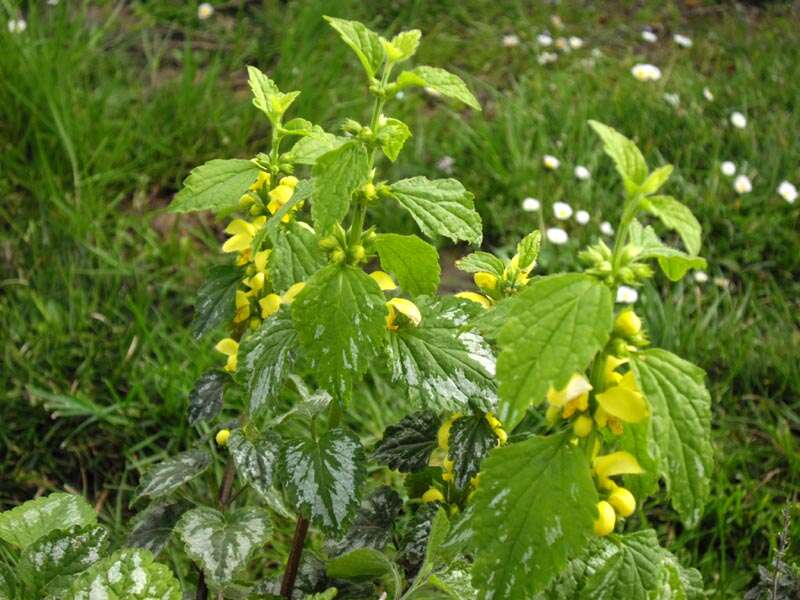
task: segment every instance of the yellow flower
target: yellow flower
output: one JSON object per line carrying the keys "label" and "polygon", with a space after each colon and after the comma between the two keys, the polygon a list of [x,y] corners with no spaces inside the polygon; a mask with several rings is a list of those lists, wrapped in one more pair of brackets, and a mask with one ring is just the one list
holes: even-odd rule
{"label": "yellow flower", "polygon": [[444,421],[438,430],[437,437],[438,446],[444,450],[448,450],[449,433],[453,422],[462,417],[462,413],[456,412],[451,415],[448,419]]}
{"label": "yellow flower", "polygon": [[421,314],[417,306],[409,300],[402,298],[393,298],[386,303],[388,309],[387,320],[387,328],[392,331],[396,331],[400,328],[396,323],[398,313],[403,314],[414,326],[418,326],[422,319]]}
{"label": "yellow flower", "polygon": [[274,293],[272,293],[259,300],[259,305],[261,309],[261,316],[263,320],[274,314],[279,310],[281,303],[281,299],[279,295]]}
{"label": "yellow flower", "polygon": [[262,273],[266,272],[269,256],[271,255],[272,249],[266,249],[256,253],[253,261],[257,272]]}
{"label": "yellow flower", "polygon": [[640,474],[644,472],[635,457],[629,453],[624,451],[618,451],[605,455],[597,456],[592,459],[592,465],[594,473],[597,475],[600,487],[606,489],[615,489],[616,485],[610,478],[617,475]]}
{"label": "yellow flower", "polygon": [[303,290],[305,286],[305,282],[298,282],[289,287],[280,299],[283,304],[291,304],[299,293]]}
{"label": "yellow flower", "polygon": [[623,376],[618,384],[607,389],[603,392],[596,395],[599,406],[606,414],[628,423],[638,423],[645,419],[649,414],[647,403],[644,396],[638,391],[633,370]]}
{"label": "yellow flower", "polygon": [[578,373],[574,373],[565,387],[561,390],[555,390],[551,385],[548,391],[547,396],[548,403],[552,407],[563,408],[562,413],[563,418],[569,418],[577,411],[584,411],[588,409],[588,396],[592,386],[583,374]]}
{"label": "yellow flower", "polygon": [[614,507],[606,501],[599,501],[596,506],[599,516],[594,522],[594,531],[599,536],[605,536],[611,533],[614,529],[616,518]]}
{"label": "yellow flower", "polygon": [[264,272],[258,272],[250,278],[244,280],[243,283],[252,290],[256,294],[263,289],[265,284],[266,276]]}
{"label": "yellow flower", "polygon": [[221,340],[216,344],[215,349],[219,352],[227,356],[227,362],[224,368],[227,372],[232,373],[236,371],[237,365],[237,357],[239,344],[231,338],[226,338]]}
{"label": "yellow flower", "polygon": [[628,359],[619,358],[612,355],[608,355],[605,360],[603,374],[604,382],[606,386],[613,384],[618,384],[622,378],[622,374],[616,372],[616,369],[620,366],[628,362]]}
{"label": "yellow flower", "polygon": [[593,427],[593,422],[592,418],[586,415],[581,415],[577,417],[573,423],[573,430],[576,436],[580,438],[584,438],[588,436],[591,432]]}
{"label": "yellow flower", "polygon": [[257,218],[251,223],[241,219],[236,219],[230,222],[224,231],[232,236],[223,244],[222,250],[226,253],[245,251],[250,249],[252,241],[259,229],[263,227],[266,222],[266,217],[262,217]]}
{"label": "yellow flower", "polygon": [[397,287],[396,283],[393,280],[390,275],[382,271],[374,271],[369,274],[377,283],[382,291],[390,291],[396,289]]}
{"label": "yellow flower", "polygon": [[498,277],[492,273],[484,272],[479,272],[474,274],[473,278],[476,286],[485,291],[490,292],[494,291],[496,289],[498,282]]}
{"label": "yellow flower", "polygon": [[502,445],[506,443],[508,439],[508,435],[506,431],[502,428],[502,424],[500,420],[495,417],[490,411],[485,414],[485,419],[492,429],[499,442],[499,445]]}
{"label": "yellow flower", "polygon": [[442,477],[443,481],[452,481],[454,477],[454,461],[448,457],[446,457],[443,462],[443,472]]}
{"label": "yellow flower", "polygon": [[249,318],[250,314],[250,299],[248,294],[241,290],[237,290],[235,294],[235,305],[236,309],[233,321],[236,323],[242,322]]}
{"label": "yellow flower", "polygon": [[444,497],[441,491],[435,488],[431,487],[424,493],[422,497],[422,501],[426,503],[440,502],[444,502]]}
{"label": "yellow flower", "polygon": [[[294,193],[295,188],[298,182],[297,177],[289,176],[281,179],[278,185],[268,193],[270,201],[267,207],[271,214],[275,214],[281,207],[289,201]],[[281,222],[288,222],[290,218],[290,214],[285,214]]]}
{"label": "yellow flower", "polygon": [[642,328],[642,324],[641,320],[632,309],[625,309],[617,317],[614,324],[615,331],[626,337],[632,337],[638,334]]}
{"label": "yellow flower", "polygon": [[636,505],[636,500],[632,493],[627,489],[623,487],[615,487],[608,497],[608,501],[614,508],[619,515],[623,517],[628,517],[635,511]]}
{"label": "yellow flower", "polygon": [[260,171],[255,182],[249,187],[249,191],[258,192],[262,190],[266,190],[269,186],[271,181],[271,177],[269,173],[264,171]]}
{"label": "yellow flower", "polygon": [[217,432],[215,437],[216,443],[220,446],[226,446],[231,433],[229,429],[222,429]]}
{"label": "yellow flower", "polygon": [[492,306],[491,300],[485,296],[474,292],[465,292],[467,291],[455,294],[455,297],[460,298],[474,302],[479,304],[488,309]]}

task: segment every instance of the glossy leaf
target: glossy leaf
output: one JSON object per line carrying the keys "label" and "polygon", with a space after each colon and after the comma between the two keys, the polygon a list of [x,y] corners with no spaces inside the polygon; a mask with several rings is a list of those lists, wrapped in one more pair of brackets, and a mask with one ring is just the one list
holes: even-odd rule
{"label": "glossy leaf", "polygon": [[419,66],[411,70],[401,72],[397,79],[396,83],[399,89],[411,86],[425,87],[435,91],[443,96],[457,100],[476,110],[481,111],[481,105],[460,77],[441,68],[428,66]]}
{"label": "glossy leaf", "polygon": [[169,207],[170,211],[179,213],[206,210],[220,211],[236,208],[240,198],[256,180],[261,169],[249,159],[214,159],[192,170],[183,183],[183,188],[178,192]]}
{"label": "glossy leaf", "polygon": [[96,523],[96,515],[93,509],[81,496],[66,493],[56,492],[24,503],[10,510],[0,513],[0,540],[24,549],[37,540],[55,530],[67,530],[74,526],[85,527]]}
{"label": "glossy leaf", "polygon": [[402,289],[414,296],[426,294],[435,294],[439,286],[440,274],[440,268],[438,254],[435,248],[415,235],[401,235],[388,233],[378,235],[375,239],[375,243],[380,260],[381,268],[396,277]]}
{"label": "glossy leaf", "polygon": [[602,553],[605,561],[593,571],[584,584],[579,597],[583,600],[616,600],[622,598],[629,600],[649,600],[656,592],[659,583],[661,551],[655,532],[649,529],[626,535],[614,536],[605,541],[605,547]]}
{"label": "glossy leaf", "polygon": [[248,429],[247,433],[241,429],[237,429],[232,432],[228,442],[228,448],[236,466],[237,473],[260,494],[266,497],[271,495],[274,474],[277,468],[280,456],[281,438],[276,432],[268,431],[261,433]]}
{"label": "glossy leaf", "polygon": [[266,541],[270,530],[269,521],[264,510],[257,508],[241,508],[223,513],[207,507],[199,507],[189,511],[182,516],[176,528],[184,544],[189,557],[200,565],[208,580],[215,585],[223,585],[232,581],[236,572],[246,565],[251,553]]}
{"label": "glossy leaf", "polygon": [[481,462],[491,449],[497,446],[498,439],[486,419],[482,414],[463,416],[452,423],[450,430],[448,456],[454,463],[454,482],[457,488],[462,489],[467,486],[472,478],[479,472]]}
{"label": "glossy leaf", "polygon": [[141,478],[137,493],[132,503],[144,496],[155,498],[166,496],[184,484],[190,481],[205,471],[211,463],[211,455],[205,450],[197,449],[184,452],[169,458],[151,467]]}
{"label": "glossy leaf", "polygon": [[158,556],[168,544],[176,524],[180,518],[190,506],[186,501],[163,501],[152,504],[134,517],[131,529],[125,543],[126,546],[143,548],[151,552],[154,556]]}
{"label": "glossy leaf", "polygon": [[231,379],[224,371],[212,370],[205,373],[198,379],[189,395],[188,420],[190,424],[194,425],[202,421],[210,421],[218,415],[222,407],[224,386]]}
{"label": "glossy leaf", "polygon": [[327,260],[314,233],[307,228],[295,222],[280,225],[273,239],[273,248],[269,258],[269,271],[270,281],[275,291],[281,293],[285,291],[293,284],[304,281],[326,264]]}
{"label": "glossy leaf", "polygon": [[363,501],[354,520],[341,540],[329,540],[327,547],[329,555],[339,555],[357,548],[368,547],[378,550],[382,550],[391,542],[394,523],[402,507],[402,501],[397,493],[391,488],[387,486],[381,486]]}
{"label": "glossy leaf", "polygon": [[659,600],[701,600],[706,597],[701,574],[696,569],[683,567],[674,555],[667,551],[662,549],[661,569],[658,593],[655,597]]}
{"label": "glossy leaf", "polygon": [[366,182],[369,176],[369,163],[366,149],[360,142],[351,141],[317,158],[313,168],[314,186],[311,214],[318,234],[325,235],[335,223],[340,222],[348,213],[352,194],[359,186]]}
{"label": "glossy leaf", "polygon": [[219,325],[229,323],[233,318],[235,311],[235,293],[241,281],[242,274],[240,269],[231,265],[222,265],[211,268],[206,280],[199,290],[195,302],[195,315],[192,324],[192,328],[195,338],[199,339],[205,334]]}
{"label": "glossy leaf", "polygon": [[359,493],[366,477],[364,451],[356,435],[342,428],[333,428],[317,439],[287,440],[281,462],[282,484],[288,492],[293,505],[303,514],[310,517],[313,523],[329,534],[337,534],[343,531],[358,508]]}
{"label": "glossy leaf", "polygon": [[419,411],[405,417],[399,422],[386,428],[382,439],[374,450],[373,459],[401,472],[411,472],[419,470],[426,466],[433,451],[437,446],[437,432],[440,425],[440,420],[436,413],[429,411]]}

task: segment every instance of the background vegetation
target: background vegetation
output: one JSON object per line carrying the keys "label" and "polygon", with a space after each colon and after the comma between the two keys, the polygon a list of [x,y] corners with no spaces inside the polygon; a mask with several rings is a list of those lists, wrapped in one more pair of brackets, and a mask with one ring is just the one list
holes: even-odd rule
{"label": "background vegetation", "polygon": [[[193,434],[184,417],[188,390],[204,368],[218,359],[209,346],[198,347],[188,332],[192,297],[205,269],[217,260],[220,233],[201,218],[172,216],[162,211],[191,167],[213,157],[244,157],[260,149],[268,129],[250,103],[244,66],[254,63],[285,89],[302,89],[295,113],[334,128],[329,116],[343,107],[359,117],[367,110],[352,89],[362,83],[348,51],[322,21],[323,13],[361,20],[384,33],[415,26],[425,32],[419,61],[445,66],[465,76],[485,106],[482,114],[461,113],[429,96],[409,94],[399,102],[414,134],[408,158],[393,167],[398,178],[410,172],[441,176],[442,157],[452,157],[452,171],[475,194],[487,228],[486,245],[502,249],[535,226],[556,224],[549,206],[560,199],[592,213],[588,226],[568,225],[570,243],[546,250],[545,269],[568,264],[580,244],[598,237],[598,223],[615,215],[614,177],[585,121],[595,117],[634,137],[651,163],[673,162],[677,174],[667,191],[687,202],[704,225],[710,279],[707,283],[671,285],[662,279],[640,299],[654,342],[707,368],[715,407],[714,432],[717,463],[712,499],[698,530],[684,531],[666,508],[650,514],[665,544],[701,571],[712,596],[737,596],[757,580],[756,567],[770,563],[784,507],[791,506],[793,539],[800,539],[800,451],[799,204],[788,205],[775,191],[781,180],[799,181],[800,51],[797,7],[779,2],[757,7],[707,2],[561,2],[410,0],[372,4],[350,0],[220,2],[210,20],[198,20],[196,4],[164,2],[30,2],[21,5],[3,0],[0,15],[27,20],[24,33],[0,32],[0,408],[0,509],[55,489],[77,490],[96,502],[103,518],[121,533],[132,488],[146,465],[185,447]],[[363,431],[376,436],[393,418],[377,390],[363,390]],[[580,36],[585,45],[541,66],[536,35],[547,31],[554,37]],[[753,180],[753,193],[739,196],[718,165],[731,159]],[[629,69],[638,61],[660,65],[663,79],[650,85],[634,80]],[[747,129],[733,129],[727,119],[734,109],[748,114]],[[559,156],[563,167],[553,174],[541,167],[544,153]],[[543,200],[542,214],[521,211],[526,195]],[[571,172],[577,163],[592,170],[592,180],[579,183]],[[689,35],[694,46],[682,49],[671,40],[674,33]],[[652,45],[641,40],[641,29],[650,26],[660,39]],[[502,37],[518,35],[519,45],[504,47]],[[679,94],[678,108],[664,100],[664,93]],[[557,13],[565,25],[561,31],[550,20]],[[705,86],[715,95],[710,103],[702,95]],[[434,109],[447,117],[431,120]]]}

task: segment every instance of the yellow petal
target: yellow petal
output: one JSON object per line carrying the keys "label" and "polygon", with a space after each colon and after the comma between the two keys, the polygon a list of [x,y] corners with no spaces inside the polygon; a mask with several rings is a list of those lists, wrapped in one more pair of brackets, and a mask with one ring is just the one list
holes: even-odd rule
{"label": "yellow petal", "polygon": [[251,185],[249,189],[252,191],[259,191],[260,189],[264,189],[269,186],[270,182],[270,174],[264,171],[260,171],[257,177],[256,182]]}
{"label": "yellow petal", "polygon": [[594,522],[594,531],[599,536],[605,536],[611,533],[614,529],[616,519],[616,515],[612,505],[605,501],[601,501],[597,503],[598,518]]}
{"label": "yellow petal", "polygon": [[252,223],[253,226],[255,231],[262,229],[265,225],[267,221],[267,217],[262,215],[254,219]]}
{"label": "yellow petal", "polygon": [[440,502],[444,501],[444,497],[441,491],[435,488],[430,488],[422,495],[422,501],[426,503]]}
{"label": "yellow petal", "polygon": [[608,502],[612,505],[617,513],[623,517],[629,517],[636,510],[636,500],[632,493],[624,487],[616,487],[611,493],[608,498]]}
{"label": "yellow petal", "polygon": [[255,227],[250,223],[242,219],[235,219],[229,223],[225,230],[226,233],[235,236],[239,235],[251,237],[255,235],[256,231]]}
{"label": "yellow petal", "polygon": [[280,185],[275,188],[269,192],[269,196],[271,203],[274,202],[282,206],[284,204],[289,201],[294,193],[294,189],[292,187],[285,185]]}
{"label": "yellow petal", "polygon": [[238,363],[237,355],[234,354],[228,357],[224,370],[230,373],[234,373],[237,369]]}
{"label": "yellow petal", "polygon": [[413,325],[418,326],[422,318],[421,314],[417,306],[409,300],[402,298],[393,298],[387,302],[387,305],[401,313],[411,321]]}
{"label": "yellow petal", "polygon": [[388,291],[396,289],[397,287],[396,283],[393,280],[390,275],[382,271],[374,271],[369,274],[370,278],[371,277],[377,282],[381,290]]}
{"label": "yellow petal", "polygon": [[287,186],[291,188],[295,188],[298,182],[297,178],[293,176],[287,176],[282,178],[279,182],[279,186]]}
{"label": "yellow petal", "polygon": [[491,301],[486,297],[480,294],[473,292],[462,292],[455,294],[455,297],[460,298],[474,302],[479,304],[488,309],[492,306]]}
{"label": "yellow petal", "polygon": [[612,355],[608,355],[605,360],[603,374],[606,384],[618,383],[622,376],[615,371],[618,367],[628,362],[628,359],[620,358]]}
{"label": "yellow petal", "polygon": [[248,243],[248,247],[241,251],[236,261],[236,266],[243,266],[247,264],[250,260],[252,254],[252,250]]}
{"label": "yellow petal", "polygon": [[648,413],[647,403],[641,394],[622,385],[617,385],[601,393],[596,395],[598,403],[607,414],[629,423],[636,423],[640,422],[647,417]]}
{"label": "yellow petal", "polygon": [[259,300],[259,305],[261,309],[261,317],[265,319],[277,312],[281,304],[281,299],[279,295],[274,293],[272,293]]}
{"label": "yellow petal", "polygon": [[239,235],[235,235],[227,240],[222,247],[223,252],[227,253],[243,251],[250,248],[252,236],[240,234]]}
{"label": "yellow petal", "polygon": [[249,318],[250,312],[250,300],[248,294],[241,290],[236,290],[235,301],[236,311],[233,319],[235,323],[239,323]]}
{"label": "yellow petal", "polygon": [[297,295],[302,291],[305,286],[305,282],[298,282],[293,285],[283,294],[282,298],[282,302],[286,304],[291,304]]}
{"label": "yellow petal", "polygon": [[253,291],[257,292],[261,291],[264,287],[266,277],[264,272],[258,272],[248,279],[243,282]]}
{"label": "yellow petal", "polygon": [[606,479],[617,475],[640,474],[644,472],[635,457],[629,453],[624,451],[619,451],[609,454],[595,457],[592,462],[594,470],[600,480]]}
{"label": "yellow petal", "polygon": [[268,260],[271,253],[271,249],[267,249],[256,253],[254,259],[254,263],[255,267],[258,272],[262,272],[266,271]]}
{"label": "yellow petal", "polygon": [[563,406],[569,401],[577,398],[588,391],[592,390],[592,386],[583,374],[575,373],[572,376],[566,386],[561,390],[555,390],[552,385],[548,391],[547,397],[548,401],[551,406]]}
{"label": "yellow petal", "polygon": [[619,385],[627,389],[637,392],[639,391],[636,381],[634,371],[630,371],[621,378]]}
{"label": "yellow petal", "polygon": [[238,343],[231,338],[224,338],[218,342],[215,346],[215,350],[219,352],[228,356],[235,356],[238,351]]}
{"label": "yellow petal", "polygon": [[281,207],[282,205],[278,202],[275,200],[271,200],[267,205],[267,209],[268,209],[270,213],[274,215]]}
{"label": "yellow petal", "polygon": [[483,290],[492,291],[497,287],[498,277],[492,273],[484,272],[479,272],[474,274],[473,279],[477,287]]}

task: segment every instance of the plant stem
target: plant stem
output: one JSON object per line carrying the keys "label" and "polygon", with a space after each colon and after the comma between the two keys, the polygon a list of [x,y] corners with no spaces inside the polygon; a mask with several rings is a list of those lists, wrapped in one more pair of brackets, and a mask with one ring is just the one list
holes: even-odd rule
{"label": "plant stem", "polygon": [[613,251],[612,262],[613,273],[616,275],[619,269],[622,250],[627,242],[628,232],[629,227],[639,209],[640,194],[637,194],[625,203],[616,237]]}
{"label": "plant stem", "polygon": [[280,593],[282,597],[290,599],[293,591],[303,549],[309,526],[309,520],[299,515],[293,538],[291,551],[287,563],[287,567],[282,581]]}
{"label": "plant stem", "polygon": [[235,465],[232,456],[229,455],[225,467],[222,484],[219,493],[219,498],[218,498],[220,510],[224,512],[228,506],[235,477]]}
{"label": "plant stem", "polygon": [[198,582],[195,599],[198,600],[207,600],[208,594],[208,590],[207,586],[205,582],[204,574],[202,570],[199,566],[195,565],[195,567],[198,572]]}

